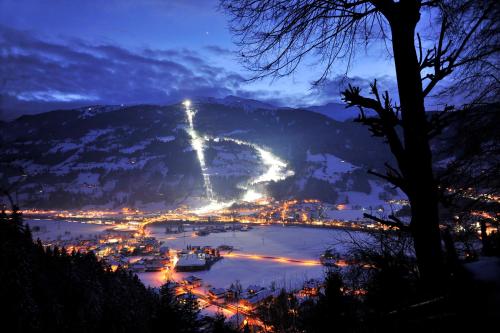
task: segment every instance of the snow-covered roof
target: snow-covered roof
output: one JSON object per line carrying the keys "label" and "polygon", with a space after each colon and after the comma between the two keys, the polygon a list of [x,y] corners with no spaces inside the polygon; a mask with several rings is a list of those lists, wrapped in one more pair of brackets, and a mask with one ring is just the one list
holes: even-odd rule
{"label": "snow-covered roof", "polygon": [[206,264],[206,260],[204,258],[200,258],[198,255],[194,254],[185,254],[187,255],[182,255],[179,259],[176,265],[181,267],[184,266],[203,266]]}
{"label": "snow-covered roof", "polygon": [[268,290],[262,290],[262,291],[255,294],[251,297],[246,299],[246,301],[252,304],[254,304],[258,303],[267,298],[273,295],[272,291]]}
{"label": "snow-covered roof", "polygon": [[192,276],[189,276],[183,280],[190,282],[199,281],[201,280],[201,279],[195,276],[191,275]]}
{"label": "snow-covered roof", "polygon": [[215,295],[220,295],[225,293],[226,291],[226,290],[222,288],[217,288],[213,287],[209,289],[209,292]]}

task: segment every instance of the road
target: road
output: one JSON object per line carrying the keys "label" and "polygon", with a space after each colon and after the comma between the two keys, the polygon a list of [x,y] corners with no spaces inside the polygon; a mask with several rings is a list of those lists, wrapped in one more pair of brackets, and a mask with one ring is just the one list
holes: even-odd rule
{"label": "road", "polygon": [[229,303],[221,303],[209,296],[206,290],[201,287],[190,288],[186,286],[180,286],[177,290],[177,294],[190,293],[196,296],[205,302],[222,310],[225,315],[230,314],[230,315],[239,314],[245,317],[250,326],[251,325],[262,327],[264,326],[263,322],[254,314],[250,308],[244,305],[240,305]]}
{"label": "road", "polygon": [[[310,266],[318,266],[323,264],[318,260],[294,259],[296,258],[281,257],[264,255],[254,254],[248,254],[242,253],[232,252],[230,253],[225,253],[222,255],[226,258],[239,258],[255,260],[273,261],[282,263],[286,264],[290,264]],[[347,261],[342,260],[338,260],[336,263],[337,266],[344,267],[348,265]]]}

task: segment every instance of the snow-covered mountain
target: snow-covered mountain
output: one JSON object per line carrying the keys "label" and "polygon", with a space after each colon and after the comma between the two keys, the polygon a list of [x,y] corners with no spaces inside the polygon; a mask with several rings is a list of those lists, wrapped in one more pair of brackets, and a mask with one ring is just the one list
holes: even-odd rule
{"label": "snow-covered mountain", "polygon": [[244,109],[246,111],[250,111],[260,109],[276,109],[278,108],[274,105],[260,101],[251,99],[247,99],[231,95],[221,98],[215,98],[211,97],[203,98],[196,99],[195,101],[199,103],[204,103],[217,104]]}
{"label": "snow-covered mountain", "polygon": [[[180,103],[167,106],[146,105],[128,106],[93,106],[71,110],[58,110],[35,115],[23,116],[13,121],[0,124],[2,152],[1,158],[11,163],[1,171],[4,181],[13,182],[21,176],[23,180],[16,193],[23,207],[56,208],[113,207],[133,206],[145,209],[167,208],[203,200],[206,190],[198,156],[187,130],[188,123],[184,105]],[[258,189],[277,199],[294,198],[315,198],[334,203],[355,202],[357,197],[370,196],[381,201],[397,193],[366,174],[368,168],[381,168],[383,162],[391,158],[384,143],[371,137],[367,129],[356,123],[339,121],[311,111],[287,108],[277,108],[261,102],[233,97],[221,100],[207,99],[193,102],[193,126],[203,141],[204,160],[214,194],[222,200],[240,198],[244,195],[244,186],[261,177]],[[276,172],[270,165],[278,159],[286,165],[286,177],[265,179],[261,175]],[[265,162],[266,157],[273,156],[274,160]]]}

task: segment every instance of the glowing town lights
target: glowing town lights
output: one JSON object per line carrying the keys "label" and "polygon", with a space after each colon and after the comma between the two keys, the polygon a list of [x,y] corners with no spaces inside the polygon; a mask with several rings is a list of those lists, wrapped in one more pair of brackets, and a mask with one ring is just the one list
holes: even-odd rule
{"label": "glowing town lights", "polygon": [[122,239],[118,238],[111,238],[106,241],[110,244],[118,243],[122,241]]}
{"label": "glowing town lights", "polygon": [[230,206],[235,202],[233,201],[225,202],[211,201],[210,203],[193,211],[193,213],[201,215],[209,213],[212,213],[221,210]]}
{"label": "glowing town lights", "polygon": [[175,267],[179,259],[177,255],[175,255],[172,259],[172,269]]}
{"label": "glowing town lights", "polygon": [[348,207],[344,204],[339,204],[336,206],[337,210],[346,210],[347,208]]}
{"label": "glowing town lights", "polygon": [[250,259],[260,261],[272,261],[281,263],[286,264],[295,265],[314,266],[318,266],[322,264],[319,261],[298,259],[282,257],[266,256],[254,254],[232,253],[224,254],[224,257],[235,258],[239,258]]}
{"label": "glowing town lights", "polygon": [[248,189],[242,198],[243,201],[252,202],[254,202],[258,200],[263,198],[263,194],[256,191],[252,189]]}

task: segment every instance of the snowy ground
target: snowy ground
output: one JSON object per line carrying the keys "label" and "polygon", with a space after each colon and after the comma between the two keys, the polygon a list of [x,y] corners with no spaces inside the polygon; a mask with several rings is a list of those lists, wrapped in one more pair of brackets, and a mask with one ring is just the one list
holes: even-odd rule
{"label": "snowy ground", "polygon": [[[318,261],[320,255],[328,248],[334,248],[336,253],[345,253],[349,247],[351,237],[360,238],[367,238],[366,234],[358,232],[349,232],[337,229],[327,229],[304,227],[262,226],[254,226],[251,230],[244,232],[240,231],[220,233],[213,233],[206,236],[196,236],[191,229],[181,234],[165,234],[165,225],[148,226],[149,234],[166,243],[171,249],[182,250],[188,245],[211,246],[227,245],[234,246],[234,255],[250,255],[269,256],[308,261]],[[212,266],[210,270],[191,273],[180,273],[174,272],[170,277],[163,272],[140,273],[139,278],[147,285],[154,287],[162,285],[169,277],[179,281],[184,276],[194,275],[202,278],[205,286],[226,287],[238,280],[244,288],[252,284],[268,286],[273,282],[279,287],[295,288],[303,283],[306,279],[323,277],[324,269],[322,265],[287,262],[267,259],[255,259],[227,256]],[[44,241],[60,239],[71,239],[85,237],[93,237],[111,226],[104,225],[56,220],[38,220],[30,219],[25,221],[32,227],[39,227],[41,231],[33,232],[34,239],[39,238]]]}
{"label": "snowy ground", "polygon": [[[58,240],[66,240],[85,237],[92,237],[111,227],[108,225],[79,222],[73,222],[60,220],[38,219],[26,219],[25,222],[31,227],[34,240],[38,238],[43,241]],[[39,231],[34,230],[35,227],[39,227]]]}
{"label": "snowy ground", "polygon": [[[236,254],[282,257],[294,259],[317,261],[322,253],[328,248],[333,247],[336,253],[344,253],[349,247],[350,233],[341,230],[300,227],[258,226],[247,232],[238,232],[215,233],[200,237],[194,236],[192,232],[175,235],[164,233],[165,226],[153,226],[149,228],[151,235],[166,243],[170,248],[181,249],[189,245],[211,246],[228,245],[234,246]],[[260,260],[226,256],[226,257],[212,266],[210,270],[191,273],[173,273],[173,278],[177,280],[185,276],[194,275],[203,279],[205,285],[211,285],[217,287],[228,287],[238,279],[244,287],[253,284],[268,286],[274,281],[279,286],[294,288],[306,280],[312,278],[323,278],[324,271],[323,266],[297,263],[281,262],[274,260]],[[140,275],[142,281],[152,286],[156,286],[164,282],[164,273],[145,273]],[[352,237],[367,237],[360,233],[350,232]]]}

